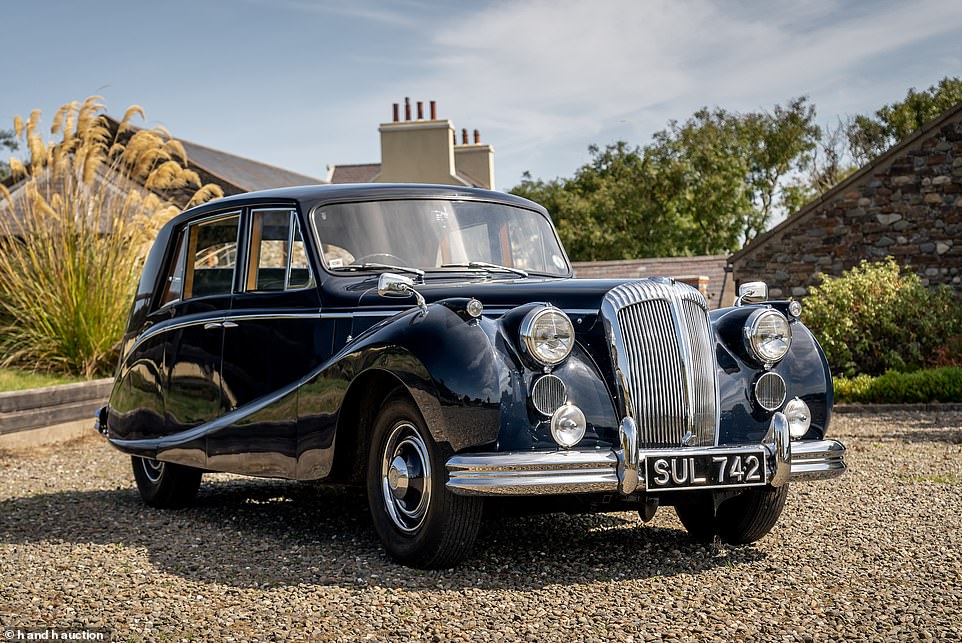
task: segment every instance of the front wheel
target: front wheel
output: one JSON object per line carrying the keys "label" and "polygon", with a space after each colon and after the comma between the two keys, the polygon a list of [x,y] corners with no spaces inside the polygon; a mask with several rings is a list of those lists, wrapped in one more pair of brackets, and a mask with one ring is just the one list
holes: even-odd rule
{"label": "front wheel", "polygon": [[369,505],[375,528],[388,554],[403,564],[424,568],[444,568],[456,565],[470,553],[480,527],[482,499],[455,495],[446,489],[445,463],[439,446],[433,441],[418,410],[410,400],[395,396],[383,406],[375,421],[368,462],[366,481]]}
{"label": "front wheel", "polygon": [[137,486],[143,499],[148,505],[159,508],[179,508],[188,505],[195,497],[200,484],[203,472],[199,469],[132,455],[132,467]]}
{"label": "front wheel", "polygon": [[692,539],[703,542],[710,541],[717,535],[725,542],[731,544],[747,544],[757,541],[769,533],[782,513],[788,493],[788,484],[775,488],[767,487],[750,489],[724,502],[713,513],[713,504],[711,496],[707,494],[700,496],[692,502],[676,506],[676,512]]}

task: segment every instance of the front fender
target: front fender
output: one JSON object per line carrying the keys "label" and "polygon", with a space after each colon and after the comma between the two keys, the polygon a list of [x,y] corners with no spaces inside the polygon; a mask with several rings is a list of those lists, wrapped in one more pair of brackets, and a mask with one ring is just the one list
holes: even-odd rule
{"label": "front fender", "polygon": [[[743,349],[742,331],[745,319],[754,307],[741,307],[719,311],[713,316],[717,332],[716,357],[720,407],[719,444],[758,443],[767,433],[773,412],[761,408],[756,402],[753,393],[754,383],[765,370],[748,357]],[[792,330],[792,343],[788,354],[771,369],[785,380],[787,390],[786,401],[799,396],[811,409],[811,427],[803,439],[812,440],[824,439],[829,427],[834,396],[830,370],[823,351],[809,329],[799,320],[789,317]]]}
{"label": "front fender", "polygon": [[492,321],[473,319],[459,313],[458,302],[444,301],[428,305],[426,314],[416,308],[398,314],[371,327],[342,350],[320,377],[337,376],[351,382],[372,369],[391,373],[404,385],[417,404],[435,441],[448,444],[456,451],[472,446],[496,442],[499,429],[499,410],[508,370],[503,363],[505,357],[492,346],[489,325]]}
{"label": "front fender", "polygon": [[[345,348],[331,372],[341,371],[350,382],[375,369],[389,373],[399,380],[415,400],[435,441],[449,444],[453,451],[484,449],[501,451],[557,447],[550,434],[549,418],[536,411],[529,402],[531,386],[543,371],[521,358],[516,345],[516,320],[535,304],[521,306],[498,319],[472,318],[463,312],[467,299],[449,299],[429,305],[427,314],[413,308],[371,327]],[[617,442],[618,421],[612,396],[598,367],[584,347],[577,343],[570,357],[552,371],[566,383],[569,401],[583,409],[589,427],[582,445],[611,446]]]}

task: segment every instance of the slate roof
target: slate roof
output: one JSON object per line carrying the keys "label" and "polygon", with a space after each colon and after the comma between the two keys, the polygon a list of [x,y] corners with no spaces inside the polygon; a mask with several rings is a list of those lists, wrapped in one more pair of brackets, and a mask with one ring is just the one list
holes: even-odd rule
{"label": "slate roof", "polygon": [[184,146],[190,164],[201,166],[214,175],[219,176],[236,186],[248,191],[303,185],[319,184],[326,182],[320,179],[252,160],[181,139],[179,139]]}
{"label": "slate roof", "polygon": [[[372,182],[380,172],[382,164],[377,163],[359,164],[330,165],[327,182],[335,184]],[[456,174],[466,185],[472,187],[485,188],[486,186],[481,182],[462,170],[457,170]]]}
{"label": "slate roof", "polygon": [[[178,138],[187,152],[189,168],[199,172],[204,182],[214,182],[221,186],[226,194],[233,194],[274,188],[327,183],[324,180],[249,159]],[[107,115],[107,120],[112,128],[119,126],[119,120]]]}
{"label": "slate roof", "polygon": [[380,172],[382,166],[378,163],[370,163],[366,164],[355,164],[333,165],[329,166],[328,182],[332,184],[355,183],[364,183],[371,182]]}

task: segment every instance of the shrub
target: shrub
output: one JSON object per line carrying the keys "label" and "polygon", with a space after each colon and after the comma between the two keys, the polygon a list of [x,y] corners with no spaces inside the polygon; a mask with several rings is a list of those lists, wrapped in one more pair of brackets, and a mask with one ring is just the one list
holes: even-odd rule
{"label": "shrub", "polygon": [[853,378],[834,378],[835,402],[887,403],[962,402],[962,367],[945,367],[905,373],[890,371],[880,376],[859,375]]}
{"label": "shrub", "polygon": [[948,287],[928,289],[914,273],[902,271],[890,256],[882,262],[863,261],[840,277],[824,277],[822,284],[812,288],[805,302],[805,322],[821,343],[834,373],[851,377],[856,374],[878,375],[888,370],[911,371],[930,365],[959,363],[959,344],[952,341],[962,332],[962,313],[958,296]]}
{"label": "shrub", "polygon": [[[179,210],[156,194],[165,190],[201,188],[198,176],[187,169],[183,146],[160,129],[132,131],[128,121],[136,114],[143,118],[143,111],[135,106],[127,110],[117,131],[111,132],[96,96],[85,101],[62,106],[55,116],[50,132],[61,135],[59,142],[44,143],[38,133],[40,114],[36,109],[25,124],[18,116],[14,122],[16,134],[30,154],[27,163],[11,158],[11,169],[22,182],[12,193],[0,185],[0,310],[3,324],[0,328],[0,361],[4,365],[19,365],[28,368],[91,376],[108,372],[115,360],[136,280],[147,250],[158,228]],[[207,185],[195,192],[194,203],[221,195],[219,187]]]}

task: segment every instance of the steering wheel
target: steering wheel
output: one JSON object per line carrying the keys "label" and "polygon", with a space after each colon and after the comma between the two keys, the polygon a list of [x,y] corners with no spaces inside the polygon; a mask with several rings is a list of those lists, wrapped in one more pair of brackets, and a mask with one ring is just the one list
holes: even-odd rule
{"label": "steering wheel", "polygon": [[355,259],[352,265],[361,265],[377,258],[386,258],[390,261],[385,262],[381,260],[373,261],[376,263],[393,263],[393,264],[405,267],[410,267],[409,263],[394,254],[386,253],[372,253]]}

